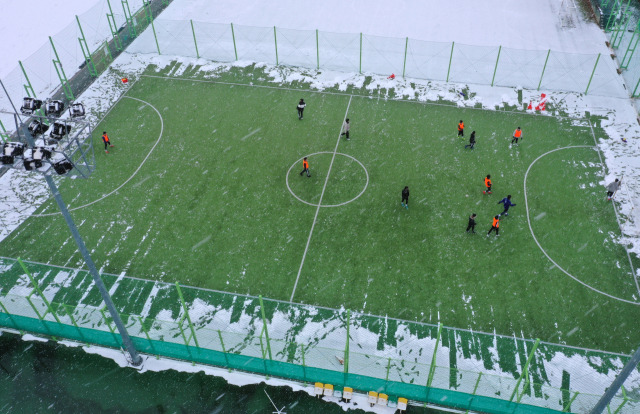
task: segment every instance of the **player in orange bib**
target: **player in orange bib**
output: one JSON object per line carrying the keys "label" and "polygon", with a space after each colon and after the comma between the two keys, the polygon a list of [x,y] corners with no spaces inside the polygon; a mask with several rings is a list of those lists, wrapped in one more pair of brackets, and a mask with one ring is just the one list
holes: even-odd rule
{"label": "player in orange bib", "polygon": [[458,136],[460,136],[464,137],[464,125],[463,120],[460,120],[459,124],[458,125]]}
{"label": "player in orange bib", "polygon": [[106,131],[103,131],[102,140],[104,144],[105,148],[105,153],[108,153],[108,147],[113,147],[113,145],[111,143]]}
{"label": "player in orange bib", "polygon": [[490,235],[491,232],[495,230],[497,236],[498,234],[499,236],[499,215],[496,215],[493,219],[492,226],[488,233],[487,232],[487,236]]}
{"label": "player in orange bib", "polygon": [[513,144],[517,144],[519,139],[522,138],[522,131],[520,127],[518,126],[516,130],[514,131],[513,138],[511,142]]}
{"label": "player in orange bib", "polygon": [[307,177],[311,177],[309,170],[309,164],[306,156],[303,159],[303,169],[300,173],[301,177],[306,171]]}
{"label": "player in orange bib", "polygon": [[490,177],[492,176],[488,175],[487,175],[484,180],[485,185],[487,190],[483,191],[483,194],[490,194],[492,193],[491,190],[492,183]]}

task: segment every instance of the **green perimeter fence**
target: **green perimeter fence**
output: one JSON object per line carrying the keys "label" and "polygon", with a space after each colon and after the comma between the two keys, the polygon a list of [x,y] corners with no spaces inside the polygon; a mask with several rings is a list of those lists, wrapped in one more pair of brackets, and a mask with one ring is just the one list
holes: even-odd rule
{"label": "green perimeter fence", "polygon": [[607,56],[561,52],[550,50],[523,50],[499,46],[486,46],[468,45],[452,42],[436,42],[406,38],[391,38],[359,33],[334,33],[317,30],[300,30],[275,27],[257,27],[233,24],[222,24],[183,20],[154,19],[152,30],[146,30],[126,51],[130,53],[148,53],[199,58],[222,62],[243,61],[263,62],[274,65],[287,65],[319,70],[331,70],[372,74],[449,82],[523,88],[548,91],[563,91],[606,96],[629,97],[622,80],[616,72],[616,63]]}
{"label": "green perimeter fence", "polygon": [[[589,412],[627,360],[628,356],[545,343],[541,341],[495,335],[351,312],[193,288],[120,276],[102,274],[103,278],[138,350],[145,353],[306,382],[320,382],[334,385],[337,391],[346,386],[364,392],[373,391],[387,393],[392,401],[400,397],[456,408],[491,413],[514,413]],[[123,344],[87,271],[0,258],[0,326],[119,349]],[[640,373],[637,368],[608,408],[613,413],[631,413],[640,411]]]}
{"label": "green perimeter fence", "polygon": [[[156,18],[171,0],[102,0],[56,35],[50,37],[46,43],[5,77],[3,81],[12,100],[18,105],[25,95],[43,100],[52,97],[74,100],[122,51],[202,58],[220,62],[248,61],[313,69],[363,73],[460,83],[513,87],[550,91],[561,91],[626,98],[628,94],[621,77],[616,73],[617,65],[607,56],[561,52],[550,50],[522,50],[500,46],[479,46],[404,38],[390,38],[360,33],[334,33],[317,30],[304,30],[209,23],[190,20],[169,20]],[[13,127],[10,117],[0,115],[0,139],[6,140]],[[8,98],[0,93],[0,110],[12,111]]]}
{"label": "green perimeter fence", "polygon": [[[17,66],[2,79],[9,95],[0,92],[0,111],[13,112],[10,100],[19,108],[24,97],[33,97],[44,101],[49,98],[61,99],[67,102],[75,100],[91,83],[98,76],[107,69],[113,60],[138,36],[146,29],[157,15],[169,4],[171,0],[98,0],[96,4],[83,14],[75,16],[75,20],[56,34],[49,37],[38,50],[24,60],[16,62]],[[11,116],[0,114],[0,142],[8,140],[15,126]]]}

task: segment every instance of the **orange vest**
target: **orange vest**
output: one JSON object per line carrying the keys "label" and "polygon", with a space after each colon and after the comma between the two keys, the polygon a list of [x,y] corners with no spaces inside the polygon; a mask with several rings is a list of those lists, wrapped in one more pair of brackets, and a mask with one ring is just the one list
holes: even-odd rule
{"label": "orange vest", "polygon": [[514,137],[519,138],[521,137],[522,133],[522,131],[518,129],[514,132]]}
{"label": "orange vest", "polygon": [[483,180],[485,181],[485,185],[486,187],[490,187],[491,185],[492,184],[490,179],[486,178]]}
{"label": "orange vest", "polygon": [[499,219],[493,218],[493,227],[499,228]]}
{"label": "orange vest", "polygon": [[304,160],[303,161],[303,167],[304,169],[308,169],[309,167],[308,161]]}
{"label": "orange vest", "polygon": [[462,122],[458,124],[458,130],[460,131],[464,129],[464,122],[463,124]]}
{"label": "orange vest", "polygon": [[109,138],[108,138],[107,134],[103,134],[102,138],[104,142],[109,142]]}

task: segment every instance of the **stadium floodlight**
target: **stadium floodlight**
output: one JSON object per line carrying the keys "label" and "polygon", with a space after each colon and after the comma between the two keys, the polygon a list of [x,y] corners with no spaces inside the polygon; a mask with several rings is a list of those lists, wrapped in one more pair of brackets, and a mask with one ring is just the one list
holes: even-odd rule
{"label": "stadium floodlight", "polygon": [[[43,102],[29,98],[25,98],[21,112],[29,117],[24,122],[0,78],[0,83],[14,110],[13,115],[16,127],[15,140],[4,145],[0,164],[0,168],[9,168],[39,172],[44,175],[46,181],[63,216],[94,281],[119,332],[125,347],[131,358],[131,363],[135,366],[142,365],[142,359],[135,347],[125,327],[86,247],[52,177],[53,173],[67,177],[69,172],[76,172],[80,177],[88,178],[95,167],[90,124],[84,120],[84,106],[73,104],[69,113],[73,114],[74,105],[83,113],[66,121],[35,114]],[[54,145],[48,145],[44,133],[48,130],[51,123],[59,123],[63,125],[65,134],[60,134],[62,129],[57,130],[56,136],[51,135],[54,139]]]}

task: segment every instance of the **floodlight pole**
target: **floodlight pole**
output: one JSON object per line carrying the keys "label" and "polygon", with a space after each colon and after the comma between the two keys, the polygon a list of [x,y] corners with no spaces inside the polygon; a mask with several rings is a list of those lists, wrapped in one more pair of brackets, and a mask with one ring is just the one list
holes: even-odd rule
{"label": "floodlight pole", "polygon": [[608,388],[607,390],[594,407],[588,414],[598,414],[602,413],[619,390],[633,370],[640,364],[640,349],[639,347]]}
{"label": "floodlight pole", "polygon": [[[131,357],[133,366],[138,366],[142,364],[142,359],[134,346],[109,294],[85,245],[53,179],[50,175],[45,175],[45,179],[53,195],[74,239],[83,258],[105,303],[122,339],[124,345]],[[35,147],[35,143],[32,136],[23,123],[18,124],[18,113],[12,101],[11,103],[15,112],[16,134],[22,132],[30,147]],[[2,81],[0,79],[0,84],[4,90],[6,95],[10,98]]]}

